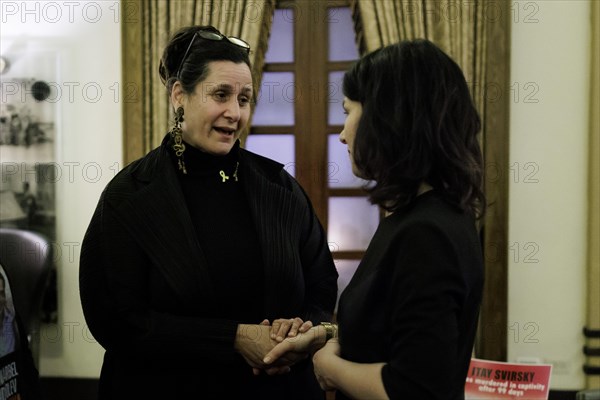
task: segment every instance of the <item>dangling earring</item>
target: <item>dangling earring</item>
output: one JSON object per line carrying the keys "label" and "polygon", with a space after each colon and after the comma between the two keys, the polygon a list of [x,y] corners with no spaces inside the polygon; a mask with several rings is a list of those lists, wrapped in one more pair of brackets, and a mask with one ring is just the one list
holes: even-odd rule
{"label": "dangling earring", "polygon": [[169,133],[173,139],[174,143],[173,142],[172,148],[175,152],[178,159],[179,170],[182,170],[183,174],[188,174],[185,166],[183,154],[185,150],[185,145],[182,140],[182,134],[181,123],[183,119],[184,110],[182,106],[179,106],[176,111],[174,120],[175,124]]}

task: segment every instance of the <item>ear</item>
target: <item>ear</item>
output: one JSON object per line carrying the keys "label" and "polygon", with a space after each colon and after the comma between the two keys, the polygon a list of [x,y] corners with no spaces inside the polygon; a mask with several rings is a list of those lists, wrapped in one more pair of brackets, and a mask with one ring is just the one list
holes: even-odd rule
{"label": "ear", "polygon": [[176,110],[180,105],[181,107],[184,103],[185,97],[185,93],[182,86],[180,81],[176,81],[173,86],[171,90],[171,93],[170,98],[173,109]]}

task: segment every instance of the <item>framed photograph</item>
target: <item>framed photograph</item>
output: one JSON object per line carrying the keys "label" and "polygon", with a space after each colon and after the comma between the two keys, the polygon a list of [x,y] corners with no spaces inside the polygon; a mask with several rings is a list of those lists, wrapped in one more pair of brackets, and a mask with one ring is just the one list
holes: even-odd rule
{"label": "framed photograph", "polygon": [[[26,46],[19,46],[19,42],[15,42],[2,55],[3,70],[1,75],[0,94],[0,160],[1,168],[0,191],[0,226],[34,231],[44,234],[51,242],[56,243],[56,186],[57,176],[60,172],[56,163],[57,113],[58,96],[56,92],[57,87],[57,54],[53,52],[36,50]],[[55,322],[57,317],[56,286],[56,266],[54,266],[43,307],[44,313],[43,318],[44,322]]]}

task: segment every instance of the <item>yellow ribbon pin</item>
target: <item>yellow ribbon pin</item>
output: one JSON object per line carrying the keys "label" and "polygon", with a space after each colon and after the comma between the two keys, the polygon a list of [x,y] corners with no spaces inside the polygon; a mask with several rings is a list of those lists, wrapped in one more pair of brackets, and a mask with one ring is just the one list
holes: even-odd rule
{"label": "yellow ribbon pin", "polygon": [[220,173],[219,173],[222,178],[222,182],[224,182],[230,178],[225,174],[223,170],[221,170]]}

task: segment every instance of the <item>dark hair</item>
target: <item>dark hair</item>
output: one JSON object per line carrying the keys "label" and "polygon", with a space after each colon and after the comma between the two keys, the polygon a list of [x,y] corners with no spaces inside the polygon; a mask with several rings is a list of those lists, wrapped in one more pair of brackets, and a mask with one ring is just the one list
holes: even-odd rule
{"label": "dark hair", "polygon": [[343,91],[346,98],[362,103],[362,112],[353,145],[353,159],[363,178],[376,181],[373,186],[365,188],[369,194],[371,202],[389,211],[395,211],[409,204],[416,196],[421,182],[427,182],[447,200],[464,211],[469,211],[479,218],[483,215],[485,207],[485,197],[482,190],[483,180],[483,162],[477,135],[481,127],[480,119],[472,101],[468,87],[460,67],[448,56],[430,41],[420,39],[411,41],[405,41],[376,50],[359,60],[344,76]]}
{"label": "dark hair", "polygon": [[[197,84],[205,79],[208,72],[208,63],[215,61],[231,61],[235,63],[244,63],[251,67],[247,50],[235,45],[226,40],[208,40],[197,35],[182,65],[182,60],[196,32],[203,30],[210,31],[221,34],[217,29],[211,26],[189,26],[178,30],[171,38],[163,52],[159,67],[159,74],[169,93],[177,79],[181,82],[183,89],[186,93],[193,93]],[[179,76],[176,75],[181,65]]]}

